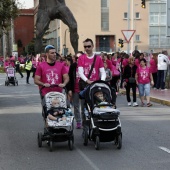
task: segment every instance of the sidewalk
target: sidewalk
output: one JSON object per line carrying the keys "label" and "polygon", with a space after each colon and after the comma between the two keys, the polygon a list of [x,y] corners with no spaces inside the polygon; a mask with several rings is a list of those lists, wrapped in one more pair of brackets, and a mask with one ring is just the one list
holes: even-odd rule
{"label": "sidewalk", "polygon": [[[151,89],[150,98],[151,101],[154,102],[169,106],[170,106],[170,89],[164,91],[153,89]],[[125,89],[120,89],[120,93],[125,94],[125,92],[126,94]],[[137,96],[138,98],[139,94],[137,91]]]}

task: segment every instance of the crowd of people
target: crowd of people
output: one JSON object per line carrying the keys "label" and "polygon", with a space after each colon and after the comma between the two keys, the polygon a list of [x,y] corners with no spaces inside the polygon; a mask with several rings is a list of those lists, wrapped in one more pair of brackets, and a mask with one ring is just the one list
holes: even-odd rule
{"label": "crowd of people", "polygon": [[[112,88],[116,89],[116,93],[119,93],[119,88],[125,88],[126,92],[127,104],[134,107],[138,106],[136,96],[136,92],[138,89],[141,102],[141,106],[145,106],[149,107],[152,106],[150,99],[150,87],[159,90],[166,90],[165,85],[167,71],[169,67],[169,59],[165,50],[160,53],[153,53],[148,55],[147,53],[142,53],[136,50],[130,55],[123,52],[118,52],[110,54],[104,53],[102,52],[98,55],[93,52],[94,45],[92,39],[86,39],[83,43],[85,52],[80,51],[75,55],[71,55],[63,56],[57,53],[54,46],[48,44],[45,49],[45,54],[37,55],[36,57],[29,55],[26,59],[24,67],[26,71],[27,75],[26,79],[26,83],[29,84],[30,71],[34,71],[33,72],[34,83],[40,87],[44,86],[49,88],[43,88],[43,96],[50,91],[50,84],[58,84],[55,90],[61,92],[63,87],[66,87],[67,91],[67,98],[69,106],[73,105],[74,109],[74,113],[77,124],[76,128],[80,128],[83,124],[84,116],[84,100],[79,101],[79,92],[84,89],[83,84],[88,85],[95,81],[100,79],[108,82]],[[5,68],[9,66],[9,57],[4,65]],[[131,88],[133,95],[133,104],[131,101],[130,92]],[[17,70],[20,74],[22,78],[24,76],[20,71],[19,67],[17,67]],[[16,58],[14,65],[21,62]],[[81,110],[79,109],[81,104]],[[146,104],[145,101],[145,96],[146,98]]]}

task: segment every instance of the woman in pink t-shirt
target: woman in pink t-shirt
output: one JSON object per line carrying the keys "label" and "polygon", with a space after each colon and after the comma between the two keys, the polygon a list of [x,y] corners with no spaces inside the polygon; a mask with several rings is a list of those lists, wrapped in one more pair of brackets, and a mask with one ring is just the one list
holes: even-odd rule
{"label": "woman in pink t-shirt", "polygon": [[7,71],[5,70],[9,67],[15,67],[15,65],[13,61],[11,61],[9,57],[6,57],[4,64],[4,70]]}
{"label": "woman in pink t-shirt", "polygon": [[157,66],[157,61],[158,53],[153,53],[151,57],[152,57],[150,61],[150,68],[153,78],[154,84],[153,88],[156,88],[157,78],[157,69],[158,71]]}
{"label": "woman in pink t-shirt", "polygon": [[144,103],[144,96],[146,96],[147,103],[147,107],[149,107],[153,105],[150,102],[150,84],[153,85],[153,80],[152,73],[151,73],[149,68],[146,65],[146,58],[145,60],[144,58],[140,60],[140,67],[138,67],[136,73],[135,77],[136,79],[136,84],[138,85],[140,100],[141,98],[141,106],[142,106],[146,105]]}

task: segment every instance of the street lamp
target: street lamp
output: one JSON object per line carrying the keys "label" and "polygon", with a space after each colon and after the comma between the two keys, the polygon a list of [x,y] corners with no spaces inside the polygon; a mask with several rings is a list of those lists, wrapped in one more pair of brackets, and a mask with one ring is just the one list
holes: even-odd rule
{"label": "street lamp", "polygon": [[66,32],[70,30],[68,29],[65,30],[64,38],[63,51],[64,56],[67,55],[68,49],[66,47]]}
{"label": "street lamp", "polygon": [[65,57],[66,53],[65,55],[66,49],[66,44],[63,44],[63,54]]}

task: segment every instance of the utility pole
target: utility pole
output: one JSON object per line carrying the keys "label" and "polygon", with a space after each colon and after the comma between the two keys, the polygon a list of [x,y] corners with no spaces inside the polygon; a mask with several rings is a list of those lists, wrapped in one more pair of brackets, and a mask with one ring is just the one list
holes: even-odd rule
{"label": "utility pole", "polygon": [[[131,5],[130,1],[132,0],[128,0],[128,30],[130,30],[130,3]],[[130,48],[130,44],[128,42],[127,44],[127,54],[129,54]]]}

